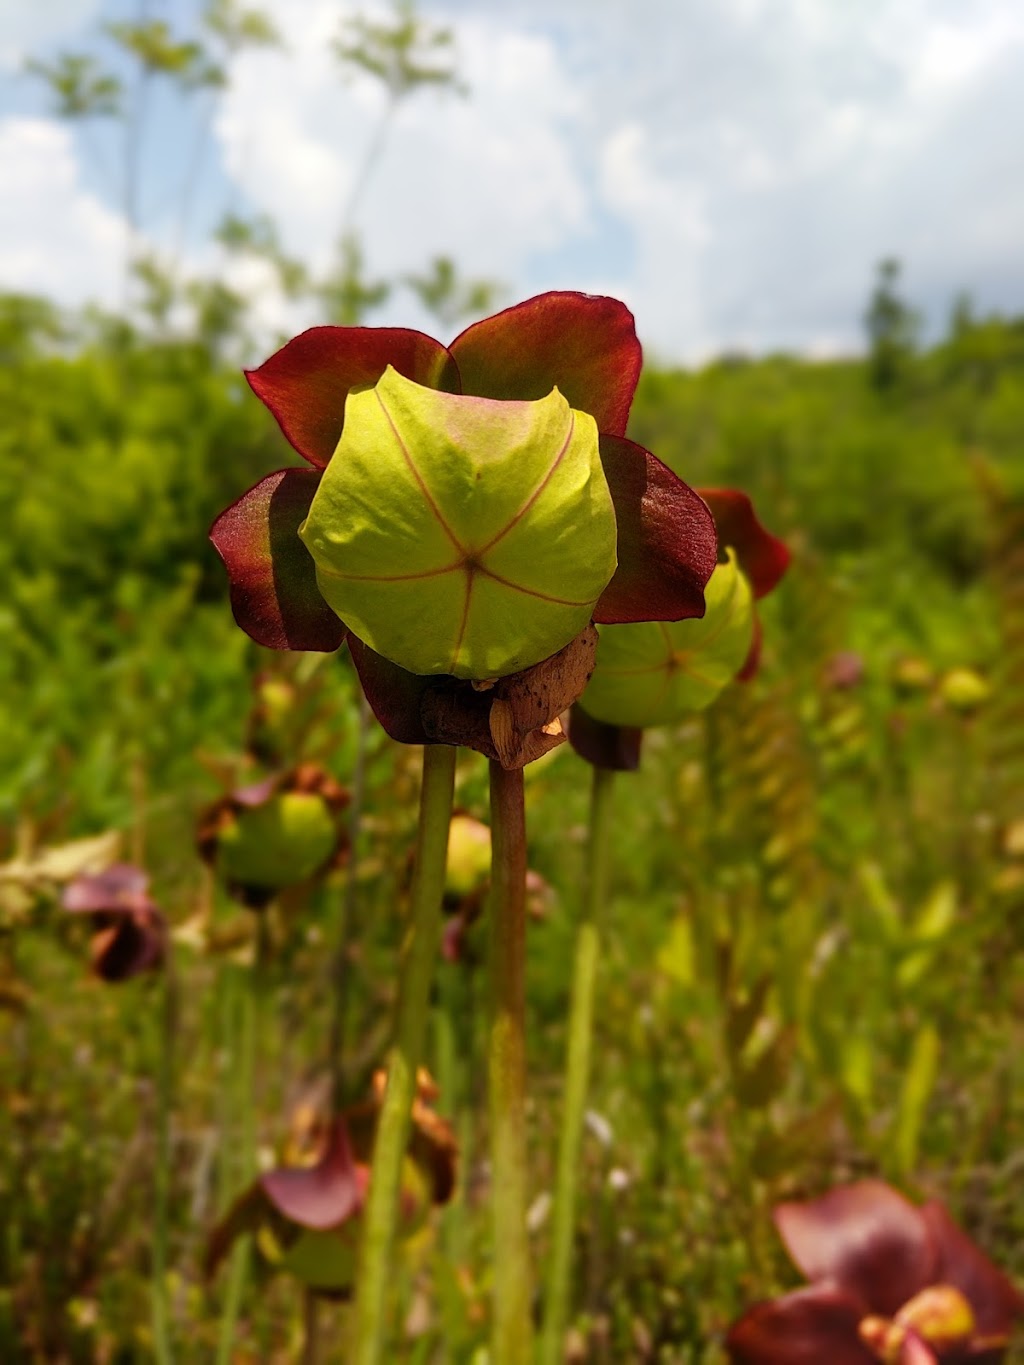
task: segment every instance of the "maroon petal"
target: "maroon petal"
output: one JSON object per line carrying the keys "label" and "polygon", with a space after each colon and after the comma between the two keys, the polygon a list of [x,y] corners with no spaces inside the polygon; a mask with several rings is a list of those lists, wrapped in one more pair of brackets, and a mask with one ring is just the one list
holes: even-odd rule
{"label": "maroon petal", "polygon": [[786,572],[791,556],[786,544],[766,530],[759,521],[750,498],[743,492],[733,489],[699,489],[700,495],[709,506],[714,516],[720,546],[724,549],[730,547],[735,550],[740,566],[750,581],[756,598],[763,597],[775,587]]}
{"label": "maroon petal", "polygon": [[895,1190],[878,1180],[865,1180],[852,1185],[833,1189],[817,1200],[779,1204],[774,1210],[775,1224],[794,1262],[810,1281],[829,1280],[858,1297],[872,1313],[889,1316],[933,1280],[936,1256],[929,1231],[920,1211]]}
{"label": "maroon petal", "polygon": [[231,792],[227,800],[235,805],[246,808],[254,808],[262,805],[272,797],[287,780],[287,774],[278,773],[256,782],[236,789]]}
{"label": "maroon petal", "polygon": [[67,911],[81,913],[95,913],[103,911],[129,910],[145,897],[149,881],[148,874],[140,868],[126,864],[115,864],[101,873],[80,875],[65,887],[62,898],[62,907]]}
{"label": "maroon petal", "polygon": [[311,470],[291,468],[270,474],[219,516],[209,535],[226,567],[230,578],[232,608],[237,624],[258,643],[270,648],[330,652],[340,647],[345,637],[345,626],[329,608],[317,588],[314,562],[297,534],[306,515],[321,476]]}
{"label": "maroon petal", "polygon": [[349,648],[369,705],[386,732],[399,742],[412,744],[435,743],[470,747],[501,763],[506,769],[521,768],[563,742],[566,737],[558,718],[582,693],[593,671],[598,632],[590,626],[549,658],[521,672],[498,679],[493,685],[481,686],[446,675],[421,676],[412,674],[378,655],[356,637],[349,636]]}
{"label": "maroon petal", "polygon": [[569,741],[578,754],[593,766],[614,771],[635,771],[639,766],[643,729],[614,725],[594,719],[577,702],[569,713],[568,733]]}
{"label": "maroon petal", "polygon": [[755,1305],[731,1327],[726,1339],[726,1348],[732,1365],[877,1365],[877,1360],[857,1334],[863,1310],[856,1298],[841,1291],[819,1286],[813,1286],[774,1300]]}
{"label": "maroon petal", "polygon": [[261,1177],[259,1185],[276,1210],[291,1221],[307,1228],[322,1230],[340,1225],[360,1210],[363,1194],[362,1185],[344,1121],[335,1120],[327,1149],[317,1165],[307,1168],[283,1167],[272,1170]]}
{"label": "maroon petal", "polygon": [[377,720],[392,739],[405,744],[424,744],[431,741],[425,729],[422,717],[423,698],[436,679],[411,673],[379,655],[354,635],[348,635],[349,650],[367,701]]}
{"label": "maroon petal", "polygon": [[954,1285],[967,1299],[973,1308],[977,1337],[1008,1337],[1015,1320],[1024,1317],[1024,1297],[1005,1274],[987,1257],[953,1221],[944,1206],[937,1201],[929,1201],[919,1210],[937,1251],[938,1262],[934,1275],[935,1282]]}
{"label": "maroon petal", "polygon": [[572,407],[595,417],[599,431],[623,435],[641,367],[642,354],[631,312],[618,300],[572,292],[551,292],[535,297],[470,326],[449,347],[457,363],[464,393],[496,399],[535,400],[547,396],[556,385]]}
{"label": "maroon petal", "polygon": [[346,396],[352,388],[375,385],[389,364],[405,377],[427,387],[459,392],[458,372],[445,346],[425,334],[409,329],[323,326],[309,329],[287,343],[257,369],[245,372],[252,389],[271,411],[288,441],[305,459],[318,468],[324,468],[334,452],[342,431]]}
{"label": "maroon petal", "polygon": [[140,974],[158,969],[163,961],[166,949],[166,923],[161,913],[153,906],[120,916],[115,922],[99,930],[93,937],[90,952],[93,969],[100,978],[111,983],[123,981]]}
{"label": "maroon petal", "polygon": [[702,499],[646,449],[624,438],[601,436],[600,455],[616,511],[618,568],[597,604],[593,618],[599,625],[650,620],[673,621],[705,615],[704,588],[717,562],[717,545],[714,520]]}

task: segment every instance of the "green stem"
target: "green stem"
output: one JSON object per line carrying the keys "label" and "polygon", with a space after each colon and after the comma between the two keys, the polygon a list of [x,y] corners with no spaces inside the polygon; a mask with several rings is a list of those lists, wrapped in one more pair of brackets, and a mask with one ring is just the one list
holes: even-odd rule
{"label": "green stem", "polygon": [[[256,1171],[256,1152],[254,1088],[257,1016],[261,983],[262,954],[258,949],[256,963],[246,972],[240,1002],[240,1026],[238,1032],[238,1064],[236,1074],[235,1112],[242,1114],[241,1137],[241,1159],[237,1173],[239,1187],[249,1183]],[[216,1365],[230,1365],[233,1355],[235,1333],[249,1272],[251,1254],[250,1237],[246,1235],[237,1241],[232,1251],[227,1287],[221,1318],[216,1361]],[[262,924],[258,928],[259,941],[262,945]]]}
{"label": "green stem", "polygon": [[528,1170],[526,1144],[525,935],[526,850],[523,771],[507,771],[492,760],[490,767],[492,834],[491,945],[491,986],[492,1006],[489,1041],[489,1071],[494,1234],[493,1283],[492,1365],[528,1365],[532,1358],[531,1273],[527,1226]]}
{"label": "green stem", "polygon": [[349,837],[349,855],[344,889],[340,905],[332,967],[332,1010],[328,1043],[330,1068],[332,1080],[332,1115],[342,1109],[345,1099],[344,1035],[347,1017],[351,974],[350,945],[355,932],[360,863],[362,855],[362,820],[365,798],[366,774],[372,713],[362,690],[358,689],[360,704],[357,738],[357,747],[352,779],[348,829]]}
{"label": "green stem", "polygon": [[448,834],[453,798],[456,748],[442,745],[427,745],[424,750],[419,822],[411,900],[411,922],[402,965],[394,1039],[388,1062],[388,1077],[376,1134],[370,1184],[364,1216],[355,1305],[352,1365],[375,1365],[382,1359],[388,1289],[392,1274],[391,1251],[396,1226],[402,1168],[408,1142],[410,1115],[427,1032],[430,988],[441,940],[443,896]]}
{"label": "green stem", "polygon": [[610,860],[613,770],[594,767],[583,899],[576,937],[562,1117],[552,1219],[552,1242],[540,1357],[541,1365],[560,1365],[564,1357],[564,1340],[569,1313],[573,1239],[581,1146],[589,1080],[596,978],[600,952],[601,919],[606,898]]}
{"label": "green stem", "polygon": [[172,963],[168,958],[165,964],[161,989],[162,996],[158,1013],[159,1052],[156,1081],[156,1109],[155,1122],[156,1156],[154,1187],[154,1224],[152,1270],[152,1318],[154,1355],[158,1365],[170,1365],[173,1358],[169,1317],[167,1282],[169,1230],[168,1226],[170,1173],[170,1124],[173,1083],[173,1042],[175,1022],[175,988]]}

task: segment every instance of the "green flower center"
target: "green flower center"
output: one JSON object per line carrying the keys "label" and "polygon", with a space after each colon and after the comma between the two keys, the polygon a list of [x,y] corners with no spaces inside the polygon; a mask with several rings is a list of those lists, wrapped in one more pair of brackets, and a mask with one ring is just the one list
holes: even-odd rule
{"label": "green flower center", "polygon": [[300,534],[315,561],[320,592],[335,612],[373,649],[411,672],[481,679],[505,676],[549,657],[583,629],[615,569],[616,517],[599,457],[596,425],[590,415],[572,410],[557,389],[537,402],[500,401],[442,393],[414,384],[389,367],[375,387],[348,395],[343,435],[322,479]]}

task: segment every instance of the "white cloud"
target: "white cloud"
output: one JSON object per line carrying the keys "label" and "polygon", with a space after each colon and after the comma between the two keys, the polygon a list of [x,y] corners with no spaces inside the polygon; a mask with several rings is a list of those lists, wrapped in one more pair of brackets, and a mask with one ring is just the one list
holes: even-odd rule
{"label": "white cloud", "polygon": [[54,39],[59,38],[89,21],[99,9],[100,0],[46,0],[30,4],[27,0],[0,0],[0,69],[18,69],[27,57]]}
{"label": "white cloud", "polygon": [[[452,255],[465,274],[516,283],[526,277],[533,254],[556,249],[575,233],[588,233],[588,198],[574,134],[584,104],[551,39],[475,16],[459,25],[460,72],[472,91],[468,98],[428,91],[415,93],[399,107],[381,158],[354,215],[372,272],[391,274],[422,268],[434,255]],[[383,93],[366,77],[344,82],[328,51],[328,41],[338,24],[336,5],[311,2],[304,31],[294,35],[288,55],[256,52],[239,58],[217,127],[227,166],[254,205],[278,218],[287,247],[321,268],[330,260],[345,219],[347,203],[384,110]]]}
{"label": "white cloud", "polygon": [[[418,92],[399,108],[379,166],[355,214],[372,277],[404,275],[447,253],[466,275],[500,280],[511,300],[550,286],[618,291],[635,309],[643,338],[665,357],[694,357],[717,347],[846,349],[860,341],[860,318],[875,260],[893,252],[906,259],[908,293],[936,319],[959,288],[971,288],[982,306],[1024,310],[1024,171],[1018,130],[1024,125],[1024,5],[1014,0],[865,0],[861,5],[798,0],[505,0],[500,9],[480,0],[421,0],[421,14],[455,30],[468,99]],[[224,175],[234,195],[278,221],[286,249],[317,271],[330,264],[354,183],[382,112],[383,92],[366,76],[344,82],[329,49],[344,10],[337,0],[263,0],[290,45],[285,53],[250,51],[238,58],[215,127]],[[66,133],[50,122],[6,123],[0,213],[0,273],[76,298],[98,288],[114,299],[121,242],[117,216],[84,191]],[[203,253],[222,272],[250,271],[243,282],[268,324],[287,326],[297,313],[267,286],[268,274]],[[44,5],[0,0],[27,15],[61,14],[66,25],[96,9],[98,0],[55,0]],[[404,294],[375,320],[433,327]],[[214,219],[227,185],[209,190],[208,217]],[[32,21],[24,17],[17,41],[26,45]],[[12,29],[0,21],[0,53]]]}
{"label": "white cloud", "polygon": [[9,117],[0,121],[0,283],[10,291],[46,293],[63,303],[76,304],[91,300],[114,304],[120,291],[126,238],[122,219],[82,187],[72,139],[66,127],[47,119]]}
{"label": "white cloud", "polygon": [[601,193],[609,209],[631,222],[637,241],[634,270],[610,287],[609,292],[620,294],[633,309],[641,336],[659,353],[679,354],[681,338],[685,337],[690,354],[709,350],[711,338],[705,334],[708,325],[701,285],[701,265],[710,237],[702,191],[679,178],[667,177],[654,162],[650,137],[642,126],[632,122],[616,130],[604,144],[601,161]]}

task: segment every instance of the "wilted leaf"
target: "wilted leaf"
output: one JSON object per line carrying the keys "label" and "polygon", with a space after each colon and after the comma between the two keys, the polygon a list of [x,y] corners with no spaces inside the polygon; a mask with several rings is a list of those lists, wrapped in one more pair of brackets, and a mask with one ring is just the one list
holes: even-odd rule
{"label": "wilted leaf", "polygon": [[64,844],[42,849],[27,858],[17,858],[0,866],[0,883],[11,883],[28,888],[34,888],[49,883],[62,884],[82,875],[101,873],[117,861],[121,846],[121,834],[114,829],[99,835],[75,840]]}

